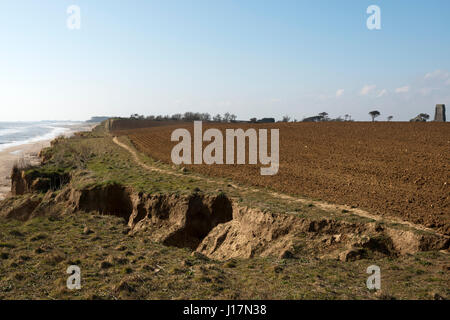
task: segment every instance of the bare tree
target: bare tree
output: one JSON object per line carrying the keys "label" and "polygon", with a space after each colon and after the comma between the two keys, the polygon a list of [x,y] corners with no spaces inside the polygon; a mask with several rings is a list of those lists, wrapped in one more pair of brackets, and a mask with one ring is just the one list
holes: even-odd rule
{"label": "bare tree", "polygon": [[217,122],[221,122],[222,120],[222,116],[219,114],[218,114],[213,117],[213,121]]}
{"label": "bare tree", "polygon": [[192,113],[190,112],[185,112],[183,115],[183,120],[188,121],[190,121],[192,118]]}
{"label": "bare tree", "polygon": [[201,114],[199,113],[189,112],[185,112],[183,118],[183,120],[188,121],[192,121],[201,120],[202,118]]}
{"label": "bare tree", "polygon": [[289,116],[285,115],[284,117],[283,115],[282,122],[289,122],[291,118]]}
{"label": "bare tree", "polygon": [[234,114],[231,114],[230,116],[230,120],[231,122],[235,122],[237,118],[238,117]]}
{"label": "bare tree", "polygon": [[231,115],[231,114],[227,112],[223,115],[223,121],[225,122],[229,122],[231,118],[230,119]]}
{"label": "bare tree", "polygon": [[178,121],[182,119],[182,114],[178,113],[173,115],[172,114],[171,119],[174,120]]}
{"label": "bare tree", "polygon": [[208,113],[202,113],[201,116],[201,120],[204,121],[210,121],[211,119],[211,115]]}
{"label": "bare tree", "polygon": [[372,122],[374,122],[376,117],[380,116],[382,114],[379,111],[375,110],[370,112],[369,113],[369,114],[372,118]]}
{"label": "bare tree", "polygon": [[392,115],[390,116],[388,116],[387,119],[388,121],[392,121],[393,117]]}

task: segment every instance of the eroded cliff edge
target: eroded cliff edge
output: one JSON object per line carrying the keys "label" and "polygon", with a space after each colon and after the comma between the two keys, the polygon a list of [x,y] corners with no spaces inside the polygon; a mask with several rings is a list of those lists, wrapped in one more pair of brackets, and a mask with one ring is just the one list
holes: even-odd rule
{"label": "eroded cliff edge", "polygon": [[[41,152],[42,165],[37,167],[14,168],[11,175],[13,196],[0,203],[0,214],[7,218],[25,221],[36,216],[76,214],[80,212],[121,217],[129,229],[129,233],[171,246],[189,248],[192,252],[217,260],[273,256],[280,258],[298,258],[306,255],[323,259],[337,259],[346,261],[378,256],[396,256],[431,250],[448,250],[450,241],[448,237],[437,234],[390,225],[368,220],[349,221],[339,216],[326,217],[312,213],[276,212],[245,205],[222,191],[204,192],[197,190],[181,193],[176,189],[185,185],[182,180],[170,190],[159,192],[145,192],[132,185],[109,180],[105,181],[92,174],[92,170],[110,172],[115,169],[106,161],[117,156],[110,150],[101,153],[97,150],[99,141],[106,143],[108,138],[84,134],[71,139],[56,139],[51,147]],[[155,185],[161,182],[157,175],[152,178]],[[120,167],[122,174],[129,167]],[[91,145],[85,141],[94,141]]]}

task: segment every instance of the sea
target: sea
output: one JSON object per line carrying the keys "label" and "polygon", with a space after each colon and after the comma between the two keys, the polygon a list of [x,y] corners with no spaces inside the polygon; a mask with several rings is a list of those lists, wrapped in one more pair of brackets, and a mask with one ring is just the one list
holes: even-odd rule
{"label": "sea", "polygon": [[71,127],[82,124],[82,122],[62,121],[42,121],[38,122],[0,122],[0,152],[11,147],[19,146],[24,144],[33,143],[46,140],[50,140],[64,134],[68,133],[71,129]]}

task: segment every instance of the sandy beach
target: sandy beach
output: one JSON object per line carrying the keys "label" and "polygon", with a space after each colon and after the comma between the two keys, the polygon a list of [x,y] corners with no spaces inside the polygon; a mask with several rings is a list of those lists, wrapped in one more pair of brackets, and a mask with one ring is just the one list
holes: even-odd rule
{"label": "sandy beach", "polygon": [[[44,140],[12,147],[0,151],[0,200],[6,198],[10,192],[11,184],[10,176],[13,165],[18,161],[24,160],[33,165],[38,165],[40,162],[38,155],[41,149],[50,146],[51,140]],[[97,123],[93,124],[89,123],[90,124],[74,125],[75,126],[67,125],[68,131],[64,133],[64,136],[71,136],[76,132],[85,131],[89,131],[98,124]]]}

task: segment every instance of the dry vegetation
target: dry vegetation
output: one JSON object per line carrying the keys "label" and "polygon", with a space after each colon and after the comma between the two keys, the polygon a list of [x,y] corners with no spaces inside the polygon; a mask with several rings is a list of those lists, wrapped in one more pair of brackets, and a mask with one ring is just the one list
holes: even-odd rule
{"label": "dry vegetation", "polygon": [[[449,264],[446,255],[438,252],[421,253],[397,259],[385,258],[376,260],[366,259],[350,262],[343,262],[332,260],[320,260],[306,256],[299,259],[282,260],[273,258],[235,259],[224,261],[217,261],[198,256],[192,256],[190,250],[164,246],[155,242],[149,237],[127,235],[128,230],[120,218],[79,213],[75,215],[35,218],[24,223],[0,218],[0,299],[437,299],[449,296]],[[373,263],[382,267],[382,291],[374,292],[365,288],[366,268]],[[74,264],[81,268],[81,290],[68,290],[66,286],[66,268]]]}

